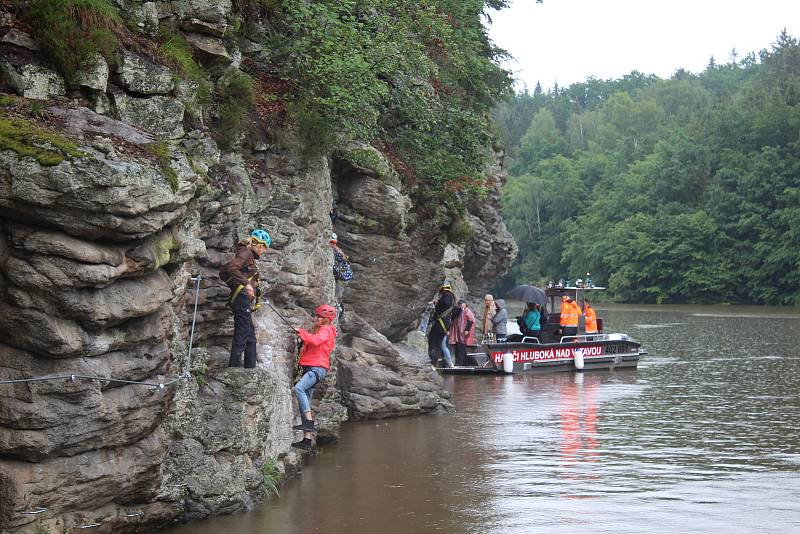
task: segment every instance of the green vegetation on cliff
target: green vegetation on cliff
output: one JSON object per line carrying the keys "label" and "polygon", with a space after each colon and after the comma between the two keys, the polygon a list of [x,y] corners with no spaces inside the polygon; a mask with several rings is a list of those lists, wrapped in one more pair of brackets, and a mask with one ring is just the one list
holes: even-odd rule
{"label": "green vegetation on cliff", "polygon": [[116,8],[107,0],[33,0],[29,2],[19,2],[25,20],[29,23],[42,50],[49,60],[53,62],[69,83],[74,83],[79,72],[92,64],[95,55],[99,53],[110,63],[114,63],[114,53],[118,45],[118,35],[124,28]]}
{"label": "green vegetation on cliff", "polygon": [[218,118],[214,129],[216,141],[224,148],[230,148],[233,143],[246,132],[249,126],[250,114],[254,105],[253,80],[246,74],[236,71],[219,83],[216,98],[218,106]]}
{"label": "green vegetation on cliff", "polygon": [[161,33],[162,43],[159,49],[159,53],[165,64],[178,73],[178,75],[194,83],[197,87],[197,101],[201,106],[210,103],[211,91],[211,85],[208,80],[208,73],[194,59],[190,45],[182,35],[164,30]]}
{"label": "green vegetation on cliff", "polygon": [[[292,0],[239,0],[234,3],[236,13],[225,39],[230,43],[247,38],[270,52],[244,57],[241,70],[229,70],[214,81],[216,91],[211,96],[208,75],[220,76],[221,68],[203,70],[175,23],[165,20],[160,23],[158,45],[128,29],[111,0],[34,0],[17,2],[23,19],[28,22],[44,54],[73,85],[82,69],[89,67],[98,53],[113,65],[119,44],[170,66],[181,77],[197,85],[198,101],[212,117],[216,140],[226,149],[237,144],[256,118],[288,111],[288,124],[296,128],[307,156],[327,154],[350,141],[368,142],[381,150],[422,198],[443,201],[461,209],[466,199],[485,190],[483,171],[492,157],[493,136],[489,118],[490,107],[510,88],[510,77],[497,63],[504,53],[489,42],[482,18],[492,9],[504,8],[506,0],[322,0],[311,2]],[[277,125],[265,120],[267,130]]]}
{"label": "green vegetation on cliff", "polygon": [[510,153],[512,176],[504,192],[504,217],[520,248],[519,258],[505,284],[540,282],[552,278],[577,278],[590,271],[596,282],[609,285],[615,297],[628,302],[743,302],[800,305],[800,44],[784,32],[771,48],[722,65],[712,62],[699,76],[680,70],[668,81],[635,73],[618,80],[591,80],[563,88],[519,94],[494,112]]}
{"label": "green vegetation on cliff", "polygon": [[484,190],[482,172],[491,155],[492,139],[488,115],[492,103],[509,88],[509,75],[496,64],[503,52],[492,46],[480,19],[487,8],[503,8],[505,1],[461,0],[322,0],[312,3],[283,0],[272,0],[240,4],[239,9],[250,14],[261,13],[276,30],[270,37],[269,45],[279,75],[288,83],[287,100],[307,148],[321,154],[350,139],[374,144],[390,157],[408,184],[420,184],[420,193],[450,200]]}

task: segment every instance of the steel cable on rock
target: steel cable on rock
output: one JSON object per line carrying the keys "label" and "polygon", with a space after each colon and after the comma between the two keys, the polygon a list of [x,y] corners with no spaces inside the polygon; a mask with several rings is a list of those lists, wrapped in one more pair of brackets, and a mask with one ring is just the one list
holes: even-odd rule
{"label": "steel cable on rock", "polygon": [[[195,289],[195,298],[187,361],[186,367],[184,371],[167,382],[158,383],[143,381],[137,381],[79,374],[73,373],[60,375],[35,377],[22,379],[0,380],[0,385],[13,384],[31,382],[38,382],[69,379],[72,383],[79,379],[101,381],[112,383],[117,383],[146,386],[152,388],[161,390],[178,382],[189,377],[191,369],[191,360],[193,345],[193,339],[195,330],[197,310],[199,298],[200,283],[203,277],[199,274],[189,279],[197,282]],[[210,278],[205,280],[213,281]]]}
{"label": "steel cable on rock", "polygon": [[[220,281],[209,278],[204,278],[199,274],[189,278],[196,282],[194,305],[186,366],[184,371],[169,381],[160,383],[141,381],[137,381],[71,373],[51,376],[44,376],[21,379],[0,380],[0,385],[61,380],[68,380],[73,383],[78,379],[90,380],[134,385],[139,385],[161,390],[191,376],[190,375],[192,359],[193,341],[196,325],[196,320],[201,281],[206,280],[221,287],[229,287]],[[296,328],[265,298],[265,303],[288,325],[293,329]],[[20,512],[25,515],[38,515],[49,510],[43,507],[39,507],[33,510]],[[73,527],[79,529],[90,529],[98,527],[103,524],[96,522]],[[128,518],[144,516],[144,512],[140,511],[124,515]],[[183,487],[188,485],[184,483],[171,486],[169,487]]]}

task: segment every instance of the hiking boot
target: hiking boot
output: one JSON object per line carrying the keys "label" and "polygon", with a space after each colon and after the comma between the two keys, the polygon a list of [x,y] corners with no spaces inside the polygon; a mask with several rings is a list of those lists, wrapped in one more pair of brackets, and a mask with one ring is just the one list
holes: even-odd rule
{"label": "hiking boot", "polygon": [[314,422],[315,421],[303,418],[301,424],[295,425],[293,426],[293,430],[301,430],[305,432],[315,432],[315,427]]}
{"label": "hiking boot", "polygon": [[293,425],[292,429],[296,431],[299,430],[303,430],[305,426],[306,419],[304,415],[302,414],[301,413],[300,420],[301,418],[301,423],[296,425]]}
{"label": "hiking boot", "polygon": [[313,447],[312,444],[311,440],[308,438],[304,438],[304,439],[298,442],[292,443],[291,446],[305,451],[311,451]]}

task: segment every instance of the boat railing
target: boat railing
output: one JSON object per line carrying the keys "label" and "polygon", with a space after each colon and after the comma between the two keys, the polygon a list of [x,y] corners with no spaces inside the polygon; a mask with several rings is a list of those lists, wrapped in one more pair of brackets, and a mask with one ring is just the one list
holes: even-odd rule
{"label": "boat railing", "polygon": [[595,333],[591,334],[585,334],[570,336],[562,336],[560,343],[571,342],[578,342],[599,341],[618,340],[626,338],[628,337],[623,334],[606,334]]}
{"label": "boat railing", "polygon": [[540,340],[536,337],[530,336],[526,336],[522,338],[521,342],[526,343],[533,343],[540,344]]}

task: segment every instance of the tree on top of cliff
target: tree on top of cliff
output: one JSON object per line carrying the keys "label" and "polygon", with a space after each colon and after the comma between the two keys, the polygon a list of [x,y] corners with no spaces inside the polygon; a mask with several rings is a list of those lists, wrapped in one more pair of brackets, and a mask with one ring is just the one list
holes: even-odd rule
{"label": "tree on top of cliff", "polygon": [[[242,0],[237,7],[245,13],[261,12],[275,30],[268,38],[274,64],[291,87],[289,108],[293,110],[300,133],[309,152],[324,153],[351,139],[391,147],[392,157],[401,160],[408,171],[401,174],[418,179],[419,193],[453,199],[483,190],[482,171],[489,160],[493,141],[488,114],[491,104],[510,88],[510,75],[497,64],[504,53],[492,45],[480,20],[487,8],[502,8],[506,2],[495,0],[323,0],[312,3],[283,0]],[[451,184],[465,178],[456,195]]]}

